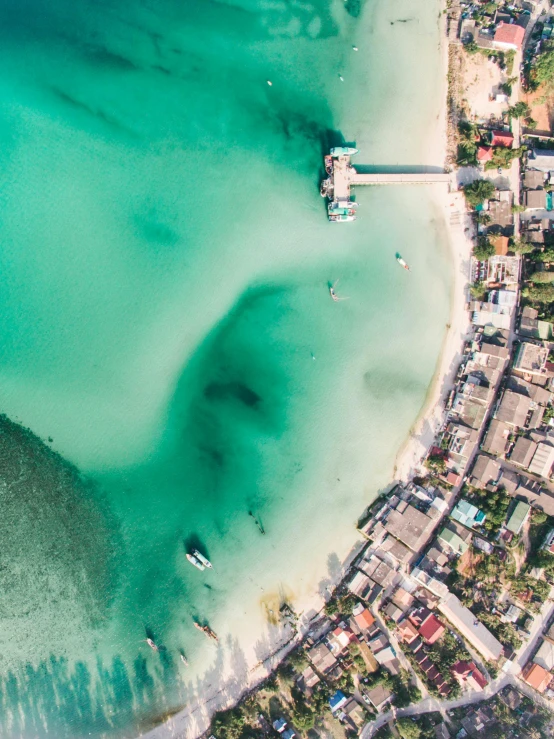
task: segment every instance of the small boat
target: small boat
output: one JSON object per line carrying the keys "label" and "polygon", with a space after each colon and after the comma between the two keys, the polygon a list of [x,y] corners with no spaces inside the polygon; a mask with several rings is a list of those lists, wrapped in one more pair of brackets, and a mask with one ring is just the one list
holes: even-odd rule
{"label": "small boat", "polygon": [[218,638],[214,631],[210,627],[206,625],[202,625],[194,620],[194,625],[197,629],[201,631],[209,638],[217,642],[218,642]]}
{"label": "small boat", "polygon": [[410,271],[410,268],[403,258],[399,255],[397,255],[396,258],[397,261],[405,270]]}
{"label": "small boat", "polygon": [[146,642],[151,649],[156,652],[158,651],[158,647],[155,643],[151,638],[147,638],[146,641]]}
{"label": "small boat", "polygon": [[186,556],[189,562],[194,566],[202,572],[205,568],[204,564],[193,554],[187,553]]}
{"label": "small boat", "polygon": [[180,658],[184,665],[187,666],[189,665],[188,661],[185,656],[184,653],[180,653]]}
{"label": "small boat", "polygon": [[325,169],[328,174],[331,174],[333,171],[333,163],[332,158],[330,155],[326,155],[324,158]]}
{"label": "small boat", "polygon": [[358,153],[357,149],[350,147],[335,147],[330,150],[330,155],[335,158],[342,156],[352,156]]}
{"label": "small boat", "polygon": [[192,553],[192,557],[193,555],[203,566],[207,568],[212,569],[213,567],[212,563],[196,549],[194,549]]}
{"label": "small boat", "polygon": [[354,215],[345,214],[341,214],[339,215],[329,215],[329,221],[334,222],[348,222],[355,221],[357,217]]}
{"label": "small boat", "polygon": [[272,86],[273,85],[272,81],[268,80],[267,81],[268,86]]}
{"label": "small boat", "polygon": [[336,294],[335,289],[334,291],[334,286],[330,286],[329,289],[330,294],[333,300],[333,301],[337,302],[339,301],[339,297]]}

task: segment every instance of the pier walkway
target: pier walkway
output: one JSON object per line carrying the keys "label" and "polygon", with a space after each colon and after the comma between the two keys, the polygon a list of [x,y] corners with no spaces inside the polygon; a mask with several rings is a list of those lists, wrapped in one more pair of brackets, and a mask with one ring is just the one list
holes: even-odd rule
{"label": "pier walkway", "polygon": [[391,184],[395,185],[402,184],[424,184],[447,183],[451,180],[451,175],[447,173],[442,172],[440,173],[419,173],[415,174],[405,173],[391,173],[351,174],[350,181],[350,185],[382,185]]}
{"label": "pier walkway", "polygon": [[354,209],[358,206],[351,200],[351,188],[355,186],[408,185],[429,185],[442,183],[448,186],[452,183],[452,175],[443,171],[411,173],[391,173],[379,172],[363,174],[357,172],[351,163],[351,153],[357,153],[355,149],[342,148],[331,150],[331,154],[325,157],[325,166],[328,177],[322,182],[321,191],[322,196],[327,196],[331,202],[328,207],[330,220],[356,220]]}

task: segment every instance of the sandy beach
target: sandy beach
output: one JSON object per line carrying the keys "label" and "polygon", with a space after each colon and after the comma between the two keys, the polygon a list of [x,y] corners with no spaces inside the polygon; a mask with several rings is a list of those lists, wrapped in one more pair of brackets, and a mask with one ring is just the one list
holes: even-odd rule
{"label": "sandy beach", "polygon": [[[466,305],[470,255],[472,247],[470,222],[467,216],[463,194],[456,192],[455,175],[452,176],[451,192],[447,192],[443,185],[432,186],[437,212],[437,222],[443,221],[451,251],[453,270],[451,314],[437,368],[423,407],[405,443],[397,455],[392,477],[397,481],[405,480],[417,473],[422,461],[444,417],[444,399],[450,390],[457,369],[469,323]],[[268,624],[268,642],[273,647],[262,662],[255,654],[254,641],[258,636],[253,633],[252,650],[245,650],[240,659],[246,659],[241,680],[236,680],[236,667],[232,650],[221,649],[217,671],[211,682],[198,681],[193,695],[182,710],[176,711],[166,722],[142,735],[152,739],[160,739],[170,737],[186,737],[192,739],[208,729],[211,715],[216,711],[232,706],[248,691],[262,681],[309,628],[309,624],[323,606],[323,597],[314,590],[304,591],[304,595],[293,602],[297,612],[302,614],[299,623],[299,635],[294,636],[291,630],[279,629]],[[441,37],[441,56],[444,72],[444,85],[441,108],[422,151],[423,165],[442,166],[447,156],[446,117],[446,80],[448,64],[448,44],[443,30]],[[337,583],[363,544],[352,528],[353,548],[334,578]]]}

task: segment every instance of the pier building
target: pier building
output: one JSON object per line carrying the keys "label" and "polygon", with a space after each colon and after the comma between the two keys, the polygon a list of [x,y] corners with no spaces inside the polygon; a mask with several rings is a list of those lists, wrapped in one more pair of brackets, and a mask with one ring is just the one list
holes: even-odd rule
{"label": "pier building", "polygon": [[345,222],[355,220],[358,205],[352,197],[352,187],[362,185],[411,185],[444,183],[448,185],[451,181],[451,175],[445,172],[393,173],[378,172],[365,174],[358,173],[351,163],[351,158],[354,154],[358,153],[356,149],[349,147],[337,147],[330,150],[330,154],[325,156],[324,161],[327,177],[322,181],[320,191],[321,195],[329,199],[328,210],[329,220],[333,222]]}

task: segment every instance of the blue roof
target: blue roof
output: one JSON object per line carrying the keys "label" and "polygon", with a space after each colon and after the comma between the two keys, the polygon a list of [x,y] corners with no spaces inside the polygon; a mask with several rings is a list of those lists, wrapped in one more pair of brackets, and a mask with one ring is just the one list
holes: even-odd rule
{"label": "blue roof", "polygon": [[338,690],[329,700],[329,704],[332,711],[343,702],[346,700],[346,697],[342,691]]}

